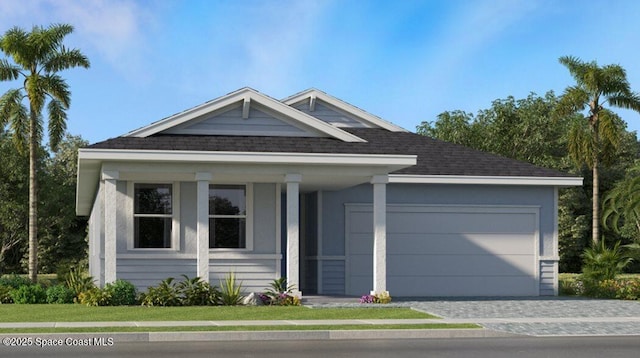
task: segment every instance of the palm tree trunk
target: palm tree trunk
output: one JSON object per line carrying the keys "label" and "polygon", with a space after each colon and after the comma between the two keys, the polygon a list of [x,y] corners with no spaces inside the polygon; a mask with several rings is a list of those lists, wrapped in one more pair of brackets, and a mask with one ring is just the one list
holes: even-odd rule
{"label": "palm tree trunk", "polygon": [[594,157],[593,174],[593,182],[592,180],[593,191],[592,202],[593,200],[592,209],[592,239],[594,245],[598,243],[599,239],[599,178],[598,159]]}
{"label": "palm tree trunk", "polygon": [[32,107],[30,111],[31,115],[29,129],[29,214],[29,258],[28,267],[30,280],[35,283],[37,282],[37,272],[38,268],[37,255],[38,250],[37,229],[37,221],[38,217],[37,212],[37,203],[38,199],[36,170],[37,164],[37,152],[38,148],[36,130],[36,122],[37,118],[33,111]]}

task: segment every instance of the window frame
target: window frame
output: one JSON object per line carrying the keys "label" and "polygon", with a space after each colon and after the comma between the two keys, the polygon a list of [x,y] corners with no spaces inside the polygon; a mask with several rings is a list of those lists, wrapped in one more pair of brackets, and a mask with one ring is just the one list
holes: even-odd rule
{"label": "window frame", "polygon": [[[180,183],[171,181],[127,181],[127,195],[129,211],[128,222],[129,239],[127,241],[127,251],[146,251],[167,252],[180,251],[180,224],[179,220],[180,214]],[[139,248],[135,247],[135,217],[154,217],[171,218],[171,246],[167,248]],[[171,198],[172,214],[135,214],[135,184],[154,185],[169,185],[171,188],[172,200]]]}
{"label": "window frame", "polygon": [[[209,247],[209,251],[212,253],[227,252],[242,252],[253,251],[253,196],[253,183],[223,183],[209,182],[209,188],[216,185],[244,186],[245,190],[245,215],[208,215],[208,219],[217,218],[245,218],[245,247],[241,248],[213,248]],[[209,227],[210,233],[213,227]]]}

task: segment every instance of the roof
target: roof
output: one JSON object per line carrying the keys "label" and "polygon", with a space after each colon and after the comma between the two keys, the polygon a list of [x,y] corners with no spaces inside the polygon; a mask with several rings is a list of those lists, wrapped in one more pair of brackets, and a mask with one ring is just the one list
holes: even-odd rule
{"label": "roof", "polygon": [[240,152],[362,154],[417,155],[417,165],[394,172],[393,174],[427,175],[478,176],[539,177],[572,177],[571,175],[558,171],[540,167],[524,162],[484,152],[409,132],[391,132],[385,129],[375,128],[342,128],[367,142],[346,142],[333,138],[270,137],[260,136],[207,136],[185,135],[166,135],[160,134],[147,137],[118,137],[91,145],[89,149],[198,151],[211,152]]}

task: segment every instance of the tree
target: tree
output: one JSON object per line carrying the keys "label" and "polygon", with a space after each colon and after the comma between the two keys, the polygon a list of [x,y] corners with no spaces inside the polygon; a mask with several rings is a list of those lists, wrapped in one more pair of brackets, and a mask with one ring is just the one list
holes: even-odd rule
{"label": "tree", "polygon": [[626,238],[634,240],[637,244],[640,240],[640,164],[630,170],[628,176],[623,180],[618,182],[614,188],[606,195],[603,204],[603,221],[605,228],[609,226],[609,222],[614,230]]}
{"label": "tree", "polygon": [[70,105],[71,94],[67,82],[57,73],[63,70],[76,67],[88,68],[90,64],[88,58],[77,49],[67,49],[63,44],[63,39],[73,31],[73,26],[65,24],[53,24],[46,28],[34,25],[31,32],[15,27],[7,31],[0,39],[0,49],[8,58],[0,59],[0,81],[9,81],[22,79],[22,87],[8,90],[0,99],[0,127],[4,127],[8,124],[13,132],[13,139],[20,150],[25,150],[25,140],[28,144],[29,162],[29,277],[33,282],[37,281],[38,207],[38,183],[37,178],[38,148],[42,140],[44,107],[47,102],[49,144],[54,152],[66,130],[66,111]]}
{"label": "tree", "polygon": [[599,239],[599,230],[600,218],[599,173],[600,165],[609,163],[620,143],[619,139],[623,132],[619,118],[611,111],[603,106],[607,104],[612,107],[631,109],[640,113],[640,96],[636,93],[632,92],[624,69],[619,65],[606,65],[601,67],[595,62],[584,62],[574,56],[564,56],[559,59],[560,63],[566,66],[577,85],[567,87],[558,104],[557,113],[561,116],[572,115],[587,110],[586,115],[580,120],[575,121],[569,133],[568,144],[569,153],[574,161],[579,165],[584,164],[592,171],[592,242],[597,243]]}

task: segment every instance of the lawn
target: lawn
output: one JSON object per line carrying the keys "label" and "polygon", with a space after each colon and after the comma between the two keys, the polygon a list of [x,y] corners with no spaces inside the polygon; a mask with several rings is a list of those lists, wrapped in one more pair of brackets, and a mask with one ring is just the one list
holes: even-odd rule
{"label": "lawn", "polygon": [[371,308],[367,307],[359,308],[318,308],[314,309],[297,306],[265,306],[259,307],[237,306],[200,306],[178,307],[111,306],[103,307],[92,307],[75,304],[60,305],[54,304],[33,304],[27,305],[7,304],[0,306],[0,322],[80,322],[103,321],[200,321],[223,320],[306,320],[329,319],[428,319],[437,317],[407,308],[389,307]]}

